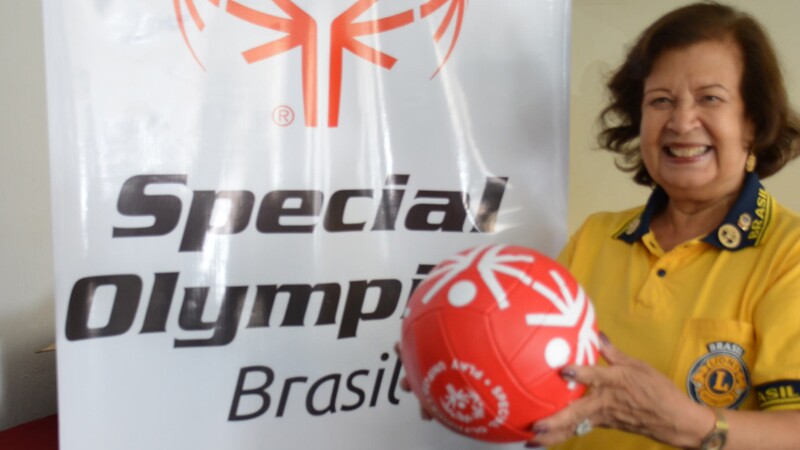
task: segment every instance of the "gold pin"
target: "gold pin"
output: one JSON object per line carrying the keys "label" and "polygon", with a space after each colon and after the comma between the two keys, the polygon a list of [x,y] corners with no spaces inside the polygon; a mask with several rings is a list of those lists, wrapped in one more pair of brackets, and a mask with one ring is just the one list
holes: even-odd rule
{"label": "gold pin", "polygon": [[749,230],[752,224],[752,216],[748,213],[744,213],[739,216],[738,223],[737,223],[740,229],[741,228],[745,232]]}
{"label": "gold pin", "polygon": [[630,235],[634,233],[638,228],[641,222],[640,217],[637,217],[631,221],[628,225],[626,229],[626,234]]}
{"label": "gold pin", "polygon": [[732,249],[738,247],[741,242],[741,234],[738,228],[730,224],[724,224],[719,228],[718,232],[718,236],[719,240],[725,248]]}

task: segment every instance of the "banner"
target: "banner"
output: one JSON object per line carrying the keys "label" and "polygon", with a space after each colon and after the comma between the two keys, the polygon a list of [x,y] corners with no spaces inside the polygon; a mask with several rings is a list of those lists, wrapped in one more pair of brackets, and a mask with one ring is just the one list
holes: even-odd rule
{"label": "banner", "polygon": [[420,420],[417,399],[397,387],[403,370],[393,350],[407,300],[412,290],[438,261],[468,247],[490,243],[522,244],[555,256],[566,238],[569,1],[363,0],[82,0],[43,2],[44,13],[53,200],[60,436],[62,450],[121,449],[472,449],[492,447]]}

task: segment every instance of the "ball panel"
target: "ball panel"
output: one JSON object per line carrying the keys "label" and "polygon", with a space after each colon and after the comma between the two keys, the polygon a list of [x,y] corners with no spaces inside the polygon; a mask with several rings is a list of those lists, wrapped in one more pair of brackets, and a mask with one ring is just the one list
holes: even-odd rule
{"label": "ball panel", "polygon": [[529,286],[516,280],[504,284],[509,300],[509,306],[505,309],[496,308],[488,312],[489,319],[491,324],[491,332],[498,348],[504,358],[509,359],[519,352],[530,335],[536,331],[529,326],[522,320],[511,321],[507,319],[511,315],[517,316],[524,315],[529,309],[533,293]]}

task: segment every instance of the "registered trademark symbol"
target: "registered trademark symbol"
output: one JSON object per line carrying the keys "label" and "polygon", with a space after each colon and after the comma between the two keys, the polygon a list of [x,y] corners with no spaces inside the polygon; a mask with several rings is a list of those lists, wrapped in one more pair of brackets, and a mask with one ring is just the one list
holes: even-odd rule
{"label": "registered trademark symbol", "polygon": [[282,127],[286,127],[292,124],[295,118],[295,114],[291,107],[283,105],[277,107],[273,110],[272,117],[273,122],[277,125]]}

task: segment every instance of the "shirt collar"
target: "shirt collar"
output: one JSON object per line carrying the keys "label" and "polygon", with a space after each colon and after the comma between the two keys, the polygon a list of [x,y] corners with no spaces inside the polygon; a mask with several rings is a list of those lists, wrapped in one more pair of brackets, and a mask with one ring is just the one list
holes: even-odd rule
{"label": "shirt collar", "polygon": [[[737,251],[749,247],[758,245],[761,241],[769,224],[774,206],[774,201],[761,184],[758,177],[755,173],[748,173],[739,196],[721,224],[712,232],[700,240],[723,250]],[[642,213],[629,220],[615,235],[616,238],[631,244],[642,238],[650,229],[650,223],[654,214],[666,207],[669,197],[661,187],[657,187],[651,195]]]}

